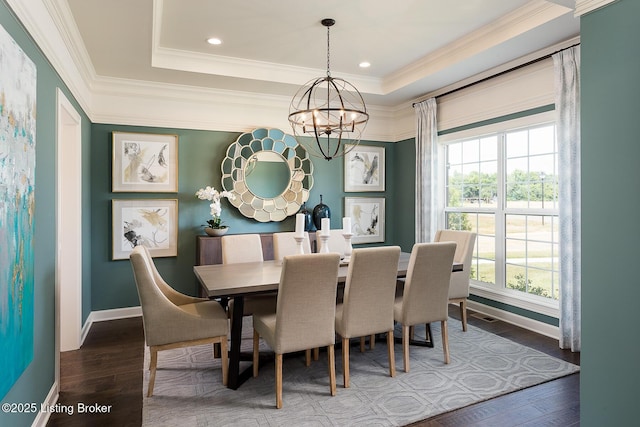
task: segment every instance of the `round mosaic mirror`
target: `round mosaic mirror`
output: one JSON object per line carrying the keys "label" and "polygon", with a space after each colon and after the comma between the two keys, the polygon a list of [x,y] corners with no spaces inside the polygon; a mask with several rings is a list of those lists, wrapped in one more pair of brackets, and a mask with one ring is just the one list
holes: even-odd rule
{"label": "round mosaic mirror", "polygon": [[236,141],[229,146],[221,166],[222,174],[222,186],[224,190],[232,192],[236,195],[235,200],[228,200],[245,216],[261,222],[280,221],[298,212],[302,204],[308,200],[309,192],[313,185],[313,165],[305,148],[298,144],[295,138],[278,129],[259,128],[247,133],[241,134]]}

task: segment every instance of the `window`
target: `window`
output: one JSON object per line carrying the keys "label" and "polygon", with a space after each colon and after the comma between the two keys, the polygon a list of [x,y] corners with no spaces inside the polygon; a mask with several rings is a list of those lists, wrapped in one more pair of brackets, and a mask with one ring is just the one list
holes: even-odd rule
{"label": "window", "polygon": [[445,228],[477,232],[477,239],[471,273],[472,282],[476,285],[520,299],[524,298],[557,306],[559,291],[557,142],[554,123],[549,122],[515,128],[505,122],[500,130],[476,135],[445,141],[446,177],[446,200],[444,212]]}

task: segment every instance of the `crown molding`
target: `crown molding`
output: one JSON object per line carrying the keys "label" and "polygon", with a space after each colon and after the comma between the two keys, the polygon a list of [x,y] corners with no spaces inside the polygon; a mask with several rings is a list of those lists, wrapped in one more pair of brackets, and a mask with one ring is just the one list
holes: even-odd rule
{"label": "crown molding", "polygon": [[82,109],[90,116],[92,109],[92,97],[89,83],[91,78],[86,71],[82,71],[77,64],[84,62],[80,59],[81,53],[72,48],[71,35],[60,30],[64,27],[60,24],[64,19],[65,11],[57,6],[63,5],[67,7],[66,2],[51,0],[6,0],[11,8],[40,49],[67,86]]}
{"label": "crown molding", "polygon": [[[219,131],[244,132],[257,127],[274,127],[282,129],[290,129],[287,117],[291,99],[287,96],[269,95],[244,92],[124,79],[99,77],[92,85],[95,109],[92,119],[95,123],[102,123]],[[361,139],[389,142],[394,142],[393,123],[395,116],[391,107],[368,106],[370,121]]]}
{"label": "crown molding", "polygon": [[619,1],[617,0],[576,0],[575,15],[576,17],[580,17],[588,13],[606,6],[610,4]]}
{"label": "crown molding", "polygon": [[473,32],[439,49],[427,56],[390,75],[384,79],[383,86],[384,92],[388,93],[401,88],[430,74],[436,73],[454,64],[488,49],[494,47],[515,36],[521,34],[570,12],[571,8],[541,0],[537,0],[528,3],[524,6],[506,15],[500,19]]}
{"label": "crown molding", "polygon": [[[225,76],[271,82],[299,85],[326,75],[326,70],[304,67],[290,66],[267,62],[180,50],[161,46],[162,20],[164,4],[164,0],[153,0],[152,39],[152,66],[158,68]],[[355,85],[361,93],[383,95],[381,79],[372,77],[340,73],[340,77]]]}
{"label": "crown molding", "polygon": [[[158,68],[225,76],[280,83],[300,85],[326,75],[326,70],[320,70],[312,68],[289,66],[261,61],[256,61],[223,56],[191,52],[154,45],[152,52],[152,66]],[[383,94],[381,80],[376,78],[359,76],[341,73],[340,77],[357,86],[360,92],[379,95]]]}

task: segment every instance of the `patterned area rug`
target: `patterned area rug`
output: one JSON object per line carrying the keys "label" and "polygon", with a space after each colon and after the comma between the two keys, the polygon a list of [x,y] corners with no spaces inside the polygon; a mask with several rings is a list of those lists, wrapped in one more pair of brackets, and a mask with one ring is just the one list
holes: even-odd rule
{"label": "patterned area rug", "polygon": [[[308,368],[304,366],[304,355],[285,358],[283,369],[283,409],[275,410],[274,364],[269,362],[262,366],[258,378],[251,378],[235,391],[222,387],[220,359],[213,359],[211,345],[160,352],[153,398],[147,398],[149,352],[146,348],[143,399],[143,426],[353,426],[357,425],[400,426],[577,372],[579,367],[469,325],[467,333],[462,332],[460,322],[449,318],[449,332],[451,363],[444,365],[439,324],[432,325],[435,342],[435,348],[410,346],[410,373],[403,372],[401,344],[395,345],[397,375],[389,378],[386,342],[379,341],[374,348],[361,353],[354,340],[351,349],[351,385],[349,389],[343,388],[341,350],[336,348],[337,393],[335,397],[330,397],[326,351]],[[251,323],[245,323],[242,351],[251,349]],[[416,327],[416,338],[424,338],[424,328]]]}

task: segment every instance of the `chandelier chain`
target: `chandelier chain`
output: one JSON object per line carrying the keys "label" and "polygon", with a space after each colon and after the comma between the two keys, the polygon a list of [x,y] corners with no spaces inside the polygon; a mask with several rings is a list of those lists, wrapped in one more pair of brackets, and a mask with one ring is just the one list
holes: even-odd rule
{"label": "chandelier chain", "polygon": [[329,77],[331,76],[330,69],[330,26],[327,26],[327,76]]}

